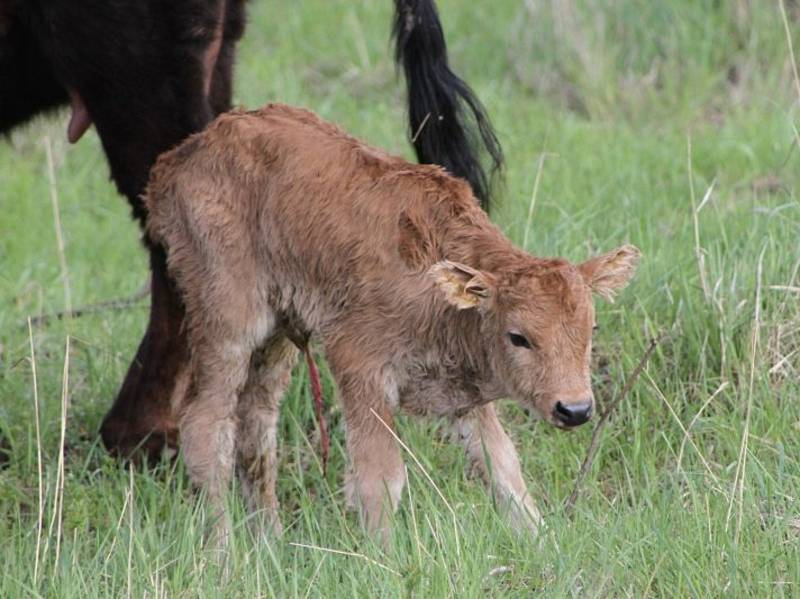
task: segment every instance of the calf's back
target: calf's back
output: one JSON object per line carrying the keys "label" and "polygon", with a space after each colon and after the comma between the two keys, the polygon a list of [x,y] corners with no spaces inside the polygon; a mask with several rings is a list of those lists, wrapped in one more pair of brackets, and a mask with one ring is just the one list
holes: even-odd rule
{"label": "calf's back", "polygon": [[[154,169],[146,197],[150,235],[168,247],[170,268],[182,289],[200,287],[215,282],[205,295],[209,301],[239,302],[243,321],[256,320],[265,301],[274,307],[299,311],[309,329],[320,325],[322,316],[334,316],[343,307],[385,310],[396,294],[423,266],[403,255],[403,222],[428,222],[432,238],[425,241],[430,246],[441,245],[447,230],[465,218],[494,234],[496,230],[478,207],[468,186],[436,166],[412,164],[359,141],[307,111],[273,103],[257,111],[227,113],[160,159]],[[413,277],[415,284],[431,284],[426,278]]]}

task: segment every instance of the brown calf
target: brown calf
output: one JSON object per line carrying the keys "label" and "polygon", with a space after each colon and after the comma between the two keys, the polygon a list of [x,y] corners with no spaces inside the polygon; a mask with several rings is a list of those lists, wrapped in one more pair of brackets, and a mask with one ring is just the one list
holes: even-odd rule
{"label": "brown calf", "polygon": [[276,495],[276,424],[280,402],[300,347],[313,340],[322,345],[338,387],[347,427],[347,445],[351,466],[347,484],[369,530],[385,537],[389,512],[397,505],[405,482],[403,461],[392,431],[397,410],[448,418],[474,464],[505,502],[515,523],[535,528],[540,518],[523,481],[517,453],[498,420],[493,402],[507,396],[518,400],[558,427],[571,427],[589,420],[593,407],[589,365],[594,314],[590,291],[609,298],[631,278],[640,252],[628,245],[575,266],[564,260],[535,258],[513,246],[487,218],[466,184],[437,167],[415,165],[364,144],[305,110],[271,104],[261,110],[226,114],[159,160],[147,189],[148,233],[167,248],[169,269],[183,294],[192,360],[183,378],[187,391],[177,407],[184,457],[191,477],[217,507],[229,484],[235,462],[251,509],[263,511],[265,526],[279,528]]}

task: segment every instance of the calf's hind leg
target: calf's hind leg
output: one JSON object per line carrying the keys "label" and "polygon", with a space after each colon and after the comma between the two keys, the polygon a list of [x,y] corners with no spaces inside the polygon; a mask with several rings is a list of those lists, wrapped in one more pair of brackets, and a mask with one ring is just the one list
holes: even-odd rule
{"label": "calf's hind leg", "polygon": [[202,339],[192,341],[192,377],[186,399],[180,410],[179,426],[184,460],[193,485],[206,494],[214,524],[215,542],[222,546],[226,545],[229,526],[223,504],[231,481],[235,456],[236,416],[237,398],[247,379],[251,349],[239,343]]}
{"label": "calf's hind leg", "polygon": [[256,514],[255,523],[260,530],[272,529],[275,534],[281,534],[282,530],[278,514],[278,502],[275,488],[277,476],[277,424],[281,399],[290,380],[293,366],[296,362],[298,351],[295,345],[283,335],[277,335],[266,342],[262,348],[254,352],[251,358],[248,379],[239,399],[238,410],[239,423],[237,441],[237,470],[249,511]]}

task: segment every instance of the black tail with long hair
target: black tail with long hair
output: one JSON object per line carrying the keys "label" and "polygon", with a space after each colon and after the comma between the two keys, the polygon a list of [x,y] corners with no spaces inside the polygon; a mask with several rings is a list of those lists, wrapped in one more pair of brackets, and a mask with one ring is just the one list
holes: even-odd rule
{"label": "black tail with long hair", "polygon": [[[491,175],[503,166],[502,150],[483,107],[468,85],[450,69],[442,26],[433,0],[395,0],[396,11],[393,34],[396,44],[396,60],[404,69],[408,93],[410,134],[419,162],[440,164],[453,174],[467,180],[484,209],[489,208]],[[489,174],[479,156],[485,151],[488,155]]]}

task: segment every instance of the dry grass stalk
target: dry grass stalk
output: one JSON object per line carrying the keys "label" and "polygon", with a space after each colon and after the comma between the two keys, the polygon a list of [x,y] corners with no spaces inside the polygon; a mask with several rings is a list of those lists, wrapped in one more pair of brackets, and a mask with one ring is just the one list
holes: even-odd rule
{"label": "dry grass stalk", "polygon": [[411,450],[399,437],[394,431],[381,417],[374,409],[370,408],[370,412],[374,415],[387,430],[401,447],[407,452],[436,492],[447,508],[452,516],[456,545],[456,552],[457,556],[461,556],[460,539],[457,517],[454,510],[444,495],[417,457]]}
{"label": "dry grass stalk", "polygon": [[47,540],[42,555],[47,555],[54,527],[56,528],[56,544],[54,564],[57,566],[60,556],[62,528],[63,504],[65,477],[65,449],[66,427],[68,397],[70,352],[70,339],[68,335],[65,344],[65,352],[62,381],[59,453],[57,468],[54,498],[50,522],[48,527]]}
{"label": "dry grass stalk", "polygon": [[750,371],[748,383],[748,395],[745,407],[745,414],[744,425],[737,462],[736,471],[729,500],[728,510],[726,516],[726,530],[727,530],[732,516],[734,504],[737,501],[739,506],[734,537],[735,544],[739,541],[741,530],[743,510],[743,497],[749,439],[750,420],[752,409],[756,362],[756,357],[759,347],[759,340],[761,324],[761,293],[763,260],[767,247],[765,243],[759,256],[756,273],[756,285],[754,315],[750,348]]}
{"label": "dry grass stalk", "polygon": [[[701,285],[704,297],[707,302],[711,299],[711,294],[707,278],[705,264],[705,252],[700,244],[699,225],[698,214],[706,200],[699,206],[697,205],[693,178],[692,153],[691,136],[687,136],[687,161],[690,196],[692,207],[692,213],[694,237],[695,253],[700,280]],[[713,182],[706,194],[706,198],[710,196],[710,192],[713,187]]]}
{"label": "dry grass stalk", "polygon": [[[124,502],[120,512],[120,515],[115,528],[116,532],[120,533],[123,520],[127,511],[130,498],[129,494],[126,491]],[[107,567],[111,559],[115,553],[116,544],[119,537],[119,534],[114,534],[110,547],[103,564],[103,568]],[[134,466],[131,463],[131,468]]]}
{"label": "dry grass stalk", "polygon": [[353,552],[328,548],[307,544],[292,542],[290,542],[289,545],[302,548],[325,552],[340,555],[359,558],[379,567],[399,577],[400,573],[387,566],[360,553]]}
{"label": "dry grass stalk", "polygon": [[407,482],[406,488],[407,486],[408,504],[409,506],[415,543],[415,548],[417,556],[417,562],[422,564],[422,559],[421,550],[424,550],[428,558],[433,559],[427,551],[421,541],[419,535],[419,530],[412,492],[412,486],[409,478],[407,465],[404,465],[405,478]]}
{"label": "dry grass stalk", "polygon": [[659,397],[666,406],[672,417],[681,429],[684,436],[682,441],[688,441],[691,446],[695,451],[700,459],[703,465],[715,484],[719,485],[719,479],[714,473],[709,464],[698,447],[694,442],[689,434],[689,431],[684,426],[676,412],[654,380],[646,372],[646,375],[651,385]]}
{"label": "dry grass stalk", "polygon": [[127,584],[126,595],[128,599],[132,597],[132,570],[133,546],[134,498],[134,467],[132,463],[128,469],[129,473],[129,487],[128,491],[129,505],[129,542],[127,568]]}
{"label": "dry grass stalk", "polygon": [[526,220],[522,247],[526,250],[528,249],[528,237],[531,226],[534,209],[536,204],[543,167],[546,155],[543,151],[539,158],[537,171],[534,183],[530,202]]}
{"label": "dry grass stalk", "polygon": [[65,255],[64,244],[60,214],[59,200],[57,188],[51,142],[49,136],[45,136],[44,140],[47,160],[48,174],[51,200],[53,212],[54,223],[62,281],[64,292],[65,307],[67,316],[71,315],[72,310],[71,295],[71,289],[67,264]]}
{"label": "dry grass stalk", "polygon": [[68,335],[65,344],[65,353],[62,380],[60,432],[59,453],[55,503],[57,507],[57,525],[56,542],[55,563],[58,563],[60,556],[63,518],[64,489],[65,485],[65,451],[66,427],[69,387],[70,339]]}
{"label": "dry grass stalk", "polygon": [[676,469],[680,471],[686,443],[687,440],[691,440],[689,434],[695,424],[703,412],[718,395],[729,386],[729,381],[723,381],[713,393],[708,398],[702,405],[685,429],[685,434],[679,449]]}
{"label": "dry grass stalk", "polygon": [[309,599],[311,592],[314,587],[316,580],[327,557],[327,555],[323,555],[316,567],[309,581],[306,592],[303,597],[303,599]]}
{"label": "dry grass stalk", "polygon": [[800,76],[798,73],[798,68],[794,53],[791,32],[787,16],[784,0],[779,0],[779,5],[785,31],[794,80],[796,90],[798,94],[798,99],[800,99]]}
{"label": "dry grass stalk", "polygon": [[43,470],[42,449],[41,436],[36,361],[32,332],[31,318],[28,318],[28,326],[30,349],[30,354],[33,384],[35,433],[36,437],[37,456],[38,490],[37,531],[33,583],[34,588],[37,588],[44,516],[44,507],[45,497]]}

